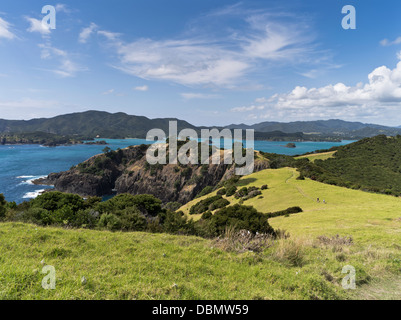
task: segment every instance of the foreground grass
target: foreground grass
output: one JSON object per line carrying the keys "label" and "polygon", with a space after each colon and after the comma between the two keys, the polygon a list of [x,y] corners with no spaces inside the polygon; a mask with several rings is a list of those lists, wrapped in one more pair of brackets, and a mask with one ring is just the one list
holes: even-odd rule
{"label": "foreground grass", "polygon": [[[320,183],[310,180],[296,180],[298,173],[292,167],[275,170],[265,170],[243,178],[239,184],[245,186],[268,184],[269,189],[262,191],[262,198],[258,197],[245,201],[244,205],[252,205],[261,212],[272,212],[299,205],[305,212],[268,220],[275,229],[283,229],[291,233],[289,238],[276,241],[262,252],[232,252],[219,246],[215,241],[194,237],[134,232],[127,233],[86,230],[67,230],[59,228],[43,228],[23,223],[0,223],[0,299],[401,299],[401,267],[401,200],[395,197],[352,190]],[[45,290],[40,286],[43,279],[41,260],[56,268],[57,285],[55,290]],[[356,290],[344,290],[340,284],[344,276],[341,272],[345,265],[352,265],[356,270]],[[352,244],[318,241],[321,235],[331,237],[338,234],[341,238],[352,236]],[[182,208],[187,214],[189,207],[207,195],[192,202]],[[83,276],[88,280],[86,284],[80,283]],[[229,197],[232,204],[239,201]]]}
{"label": "foreground grass", "polygon": [[[370,297],[371,291],[362,286],[375,277],[374,268],[390,278],[396,276],[401,260],[395,263],[396,256],[394,252],[382,252],[355,244],[350,246],[324,245],[315,240],[304,238],[292,238],[279,240],[261,253],[247,252],[243,253],[229,252],[216,246],[216,242],[195,237],[142,233],[114,233],[103,231],[81,230],[67,230],[55,228],[46,228],[20,223],[0,223],[0,299],[351,299],[357,297],[359,293],[342,289],[341,281],[344,276],[341,272],[344,265],[351,264],[356,268],[358,288],[363,296]],[[41,287],[43,262],[56,268],[56,290],[45,290]],[[83,276],[88,280],[86,284],[80,283]]]}

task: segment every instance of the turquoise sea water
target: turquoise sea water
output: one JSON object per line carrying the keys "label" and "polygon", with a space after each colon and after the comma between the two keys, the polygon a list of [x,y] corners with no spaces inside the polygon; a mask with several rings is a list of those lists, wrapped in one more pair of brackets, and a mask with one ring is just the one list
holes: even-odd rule
{"label": "turquoise sea water", "polygon": [[[51,187],[33,185],[31,181],[40,177],[46,176],[50,173],[64,171],[96,154],[101,153],[105,146],[103,145],[81,145],[50,147],[45,147],[37,145],[0,145],[0,193],[4,194],[7,201],[16,201],[18,204],[25,200],[36,197],[43,189]],[[321,149],[327,149],[333,146],[345,145],[353,141],[342,141],[341,143],[319,142],[296,142],[297,148],[286,148],[282,146],[289,142],[255,141],[255,150],[267,152],[294,155]],[[124,148],[131,145],[136,145],[144,143],[148,144],[151,142],[141,139],[105,139],[111,149]]]}

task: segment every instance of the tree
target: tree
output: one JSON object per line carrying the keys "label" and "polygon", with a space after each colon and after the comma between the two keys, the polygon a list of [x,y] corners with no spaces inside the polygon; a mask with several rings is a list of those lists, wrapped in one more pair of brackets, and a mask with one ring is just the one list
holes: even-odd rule
{"label": "tree", "polygon": [[103,153],[107,155],[111,150],[111,147],[110,149],[107,145],[102,151]]}

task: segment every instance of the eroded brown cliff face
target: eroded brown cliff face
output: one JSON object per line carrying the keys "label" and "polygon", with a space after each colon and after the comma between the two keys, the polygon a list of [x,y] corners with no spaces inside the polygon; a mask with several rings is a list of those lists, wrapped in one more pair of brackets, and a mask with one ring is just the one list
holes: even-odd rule
{"label": "eroded brown cliff face", "polygon": [[[97,155],[74,167],[64,172],[50,174],[46,179],[39,179],[34,183],[54,185],[55,189],[59,191],[78,194],[85,197],[92,196],[101,196],[110,194],[114,191],[118,194],[122,193],[139,194],[152,194],[164,202],[177,201],[181,203],[185,203],[191,200],[206,186],[214,186],[220,182],[234,176],[234,165],[223,164],[223,156],[222,152],[220,164],[202,165],[183,165],[177,164],[155,165],[149,165],[146,159],[146,146],[134,146],[119,151]],[[255,162],[255,172],[269,167],[268,160],[258,159]]]}

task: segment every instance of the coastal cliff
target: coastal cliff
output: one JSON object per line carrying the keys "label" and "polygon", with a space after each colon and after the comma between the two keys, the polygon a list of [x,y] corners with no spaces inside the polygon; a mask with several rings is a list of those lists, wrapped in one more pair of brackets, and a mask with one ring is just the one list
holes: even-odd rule
{"label": "coastal cliff", "polygon": [[[235,165],[224,164],[222,150],[220,164],[202,165],[161,164],[151,165],[146,161],[146,151],[148,146],[140,145],[114,151],[110,151],[92,157],[67,171],[49,174],[47,178],[35,180],[34,184],[42,184],[53,185],[56,190],[64,192],[78,194],[84,197],[93,196],[102,196],[114,193],[147,194],[152,194],[166,203],[174,200],[183,204],[191,200],[207,186],[213,186],[233,176]],[[258,157],[255,161],[255,172],[269,167],[269,160]]]}

